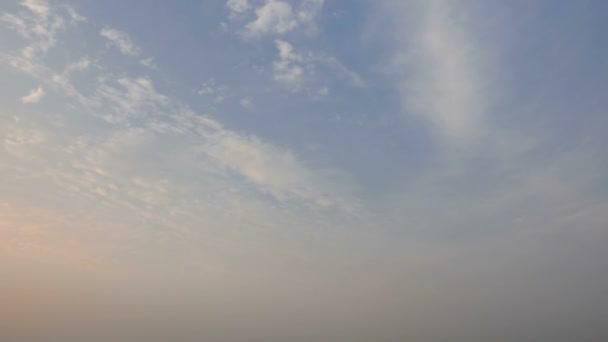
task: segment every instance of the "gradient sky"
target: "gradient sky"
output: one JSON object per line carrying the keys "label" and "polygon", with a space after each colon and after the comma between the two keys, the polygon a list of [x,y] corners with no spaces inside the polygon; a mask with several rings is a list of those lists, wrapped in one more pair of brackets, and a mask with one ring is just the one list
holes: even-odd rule
{"label": "gradient sky", "polygon": [[405,0],[401,1],[317,0],[196,0],[184,1],[4,0],[0,8],[0,336],[16,341],[206,341],[210,342],[467,341],[597,341],[608,339],[608,133],[608,2],[601,0]]}

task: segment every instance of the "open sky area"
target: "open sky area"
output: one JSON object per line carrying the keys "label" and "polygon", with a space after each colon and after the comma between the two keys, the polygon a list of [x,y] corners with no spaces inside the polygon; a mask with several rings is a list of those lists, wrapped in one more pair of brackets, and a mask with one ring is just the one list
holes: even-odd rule
{"label": "open sky area", "polygon": [[10,342],[366,342],[607,341],[608,333],[608,1],[602,0],[86,0],[1,0],[0,5],[0,340]]}

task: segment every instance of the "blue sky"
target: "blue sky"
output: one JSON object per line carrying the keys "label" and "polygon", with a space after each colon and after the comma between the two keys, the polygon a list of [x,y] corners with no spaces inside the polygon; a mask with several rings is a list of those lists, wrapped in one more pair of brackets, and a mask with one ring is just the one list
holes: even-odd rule
{"label": "blue sky", "polygon": [[[165,336],[172,340],[247,341],[390,341],[401,340],[465,341],[483,340],[589,340],[608,333],[599,323],[606,313],[608,196],[607,117],[608,46],[605,41],[608,7],[604,1],[481,1],[473,0],[335,1],[313,0],[89,1],[4,1],[0,6],[0,258],[13,287],[0,288],[14,307],[40,307],[31,297],[52,298],[66,317],[83,316],[79,298],[59,299],[62,290],[78,291],[91,280],[99,296],[109,296],[101,313],[164,317],[161,309],[189,303],[158,327],[147,321],[116,329],[119,336]],[[34,319],[0,312],[16,322],[27,322],[42,334],[49,328]],[[34,279],[49,284],[47,292],[24,286]],[[207,332],[196,330],[202,316],[212,322]],[[178,326],[193,333],[173,335]],[[72,327],[87,324],[66,318]],[[243,329],[222,329],[237,322]]]}

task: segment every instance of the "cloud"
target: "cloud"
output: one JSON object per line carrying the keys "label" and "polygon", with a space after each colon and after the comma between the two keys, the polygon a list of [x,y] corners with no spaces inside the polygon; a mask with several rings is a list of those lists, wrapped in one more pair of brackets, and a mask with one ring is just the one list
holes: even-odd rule
{"label": "cloud", "polygon": [[86,57],[84,57],[72,63],[68,64],[64,71],[64,75],[69,75],[73,73],[74,72],[81,72],[87,70],[90,66],[92,62],[90,58]]}
{"label": "cloud", "polygon": [[[0,153],[0,263],[12,272],[0,283],[2,300],[12,309],[0,318],[0,340],[37,340],[6,337],[5,322],[26,321],[25,333],[41,332],[41,339],[66,340],[44,332],[44,322],[56,323],[66,307],[83,308],[83,298],[97,301],[89,321],[79,314],[64,320],[72,327],[93,327],[105,333],[81,335],[102,340],[142,340],[275,341],[296,340],[339,341],[466,340],[548,340],[547,331],[558,336],[554,340],[581,340],[581,331],[590,341],[604,335],[607,220],[604,144],[573,146],[569,159],[552,147],[510,146],[518,139],[484,140],[462,153],[436,154],[428,146],[396,151],[403,154],[423,154],[433,161],[400,165],[404,169],[419,168],[419,175],[408,174],[387,189],[374,185],[365,190],[365,205],[361,205],[348,173],[304,156],[296,149],[244,131],[240,121],[225,123],[189,107],[174,94],[185,88],[157,81],[138,66],[135,72],[88,50],[89,58],[66,58],[84,53],[71,48],[83,44],[80,34],[66,34],[52,63],[18,54],[1,60],[27,76],[18,82],[35,81],[53,97],[53,110],[43,115],[29,111],[0,116],[0,134],[4,153]],[[454,72],[425,41],[430,16],[420,15],[423,25],[408,32],[408,44],[417,52],[399,66],[401,86],[428,91],[433,99],[469,97],[446,85],[447,96],[436,83]],[[315,69],[328,70],[355,87],[359,82],[334,60],[299,50],[285,40],[275,41],[279,73],[299,65],[305,75],[294,84],[310,85],[310,93],[327,94],[330,86]],[[83,295],[83,269],[98,269],[101,261],[113,261],[126,269],[127,276],[102,277],[120,290]],[[466,130],[434,118],[430,109],[416,114],[432,123],[442,138],[493,127],[475,119]],[[385,131],[346,131],[344,127],[327,127],[333,138],[315,145],[342,143],[343,134],[361,133],[362,139],[380,139],[403,146],[398,133],[382,136]],[[52,306],[41,305],[57,268],[66,268],[66,286],[48,295],[57,299]],[[439,34],[443,52],[460,51],[444,41],[446,35],[461,43],[473,40],[467,33],[463,40],[456,29]],[[216,82],[205,82],[199,93],[214,99],[221,92]],[[29,35],[29,19],[16,16],[6,22]],[[45,307],[44,320],[19,315],[34,310]],[[36,282],[22,280],[11,271],[35,273]],[[371,150],[387,159],[396,157],[387,150]],[[456,66],[467,65],[473,57],[454,59]],[[559,149],[573,141],[562,134]],[[475,81],[476,67],[463,73]],[[76,82],[68,76],[85,69]],[[383,169],[375,176],[384,178],[391,172]],[[277,125],[274,121],[255,121],[260,125]],[[303,103],[302,113],[316,108]],[[44,266],[37,269],[22,259]],[[473,89],[481,88],[482,74]],[[442,76],[435,79],[433,65]],[[398,53],[409,50],[400,44]]]}
{"label": "cloud", "polygon": [[[297,29],[304,30],[311,32],[316,31],[315,21],[324,4],[324,0],[303,0],[294,8],[291,3],[285,1],[275,0],[267,0],[254,10],[256,19],[245,25],[244,36],[248,38],[258,38],[269,35],[281,36]],[[238,15],[243,15],[249,12],[251,6],[247,1],[230,0],[226,3],[230,11],[230,15],[231,19],[236,20]]]}
{"label": "cloud", "polygon": [[47,139],[45,132],[35,125],[9,123],[5,125],[4,139],[1,142],[5,151],[14,156],[23,159],[30,159],[35,152],[38,151]]}
{"label": "cloud", "polygon": [[140,48],[135,45],[127,34],[121,31],[106,27],[100,31],[100,35],[108,40],[108,44],[117,48],[125,55],[132,56],[138,56],[141,52]]}
{"label": "cloud", "polygon": [[290,151],[276,147],[264,142],[253,136],[242,136],[226,130],[220,130],[208,135],[209,142],[202,146],[200,150],[211,157],[222,166],[243,176],[249,181],[256,185],[263,191],[271,194],[279,200],[303,200],[320,207],[343,206],[347,204],[340,199],[334,198],[321,187],[317,183],[315,172],[305,167]]}
{"label": "cloud", "polygon": [[326,87],[322,87],[318,89],[317,94],[320,96],[327,96],[329,93],[329,88],[325,86]]}
{"label": "cloud", "polygon": [[213,102],[218,103],[218,104],[223,102],[227,99],[233,96],[231,90],[228,86],[224,85],[217,84],[215,79],[212,78],[202,83],[202,87],[197,90],[197,94],[205,96],[212,98]]}
{"label": "cloud", "polygon": [[38,0],[26,0],[19,3],[31,13],[19,12],[18,14],[4,13],[0,16],[0,21],[19,34],[28,40],[29,45],[21,50],[21,56],[27,60],[33,60],[47,53],[56,43],[56,37],[59,32],[66,28],[66,22],[64,17],[58,14],[56,10],[52,10],[46,1]]}
{"label": "cloud", "polygon": [[[365,86],[364,80],[355,72],[349,69],[334,57],[328,56],[322,54],[306,53],[299,53],[295,51],[292,44],[280,39],[274,40],[278,55],[278,59],[273,62],[273,67],[274,79],[281,84],[294,91],[300,90],[305,83],[317,83],[319,79],[326,78],[330,75],[334,75],[354,87],[361,87]],[[318,69],[322,69],[323,73],[317,74]]]}
{"label": "cloud", "polygon": [[32,90],[28,95],[24,96],[21,98],[21,102],[25,104],[31,104],[39,102],[45,95],[45,91],[42,87],[38,87],[38,88]]}
{"label": "cloud", "polygon": [[232,15],[240,14],[245,12],[249,10],[250,6],[248,0],[227,0],[227,1],[226,5],[231,12]]}
{"label": "cloud", "polygon": [[290,4],[286,2],[275,0],[267,0],[265,4],[255,10],[257,18],[253,21],[246,25],[246,32],[248,36],[255,37],[259,37],[265,34],[272,33],[280,35],[284,34],[296,28],[298,24]]}
{"label": "cloud", "polygon": [[303,65],[304,59],[300,54],[295,53],[291,44],[282,40],[276,40],[275,42],[279,55],[279,59],[274,62],[273,61],[274,75],[275,80],[295,90],[299,89],[303,82],[305,77],[305,70]]}
{"label": "cloud", "polygon": [[154,61],[154,59],[152,58],[147,58],[140,60],[140,63],[145,66],[151,69],[158,69],[158,67]]}
{"label": "cloud", "polygon": [[40,17],[46,17],[50,14],[50,9],[47,1],[41,0],[23,0],[20,4]]}
{"label": "cloud", "polygon": [[293,46],[289,43],[285,41],[281,40],[275,40],[275,43],[278,50],[279,56],[281,60],[299,62],[303,60],[302,56],[298,54],[296,54],[293,50]]}
{"label": "cloud", "polygon": [[305,0],[301,2],[301,3],[297,11],[297,17],[300,23],[304,25],[314,25],[316,18],[321,11],[324,4],[324,0]]}
{"label": "cloud", "polygon": [[24,37],[28,37],[30,34],[26,23],[24,19],[19,16],[13,14],[7,13],[3,13],[0,17],[0,21],[9,28],[17,32]]}
{"label": "cloud", "polygon": [[[293,3],[277,0],[266,0],[257,7],[253,6],[255,19],[245,24],[243,31],[236,29],[245,38],[258,38],[283,36],[292,31],[309,32],[316,31],[315,22],[324,5],[324,0],[304,0]],[[272,63],[273,77],[278,83],[295,92],[301,90],[305,83],[316,83],[315,70],[319,67],[327,69],[352,86],[359,87],[364,85],[363,79],[355,72],[349,69],[334,57],[312,52],[304,54],[295,52],[293,44],[282,38],[274,38],[275,44],[278,51],[278,58]],[[227,5],[231,12],[231,23],[241,25],[252,8],[251,2],[229,1]]]}
{"label": "cloud", "polygon": [[467,7],[457,6],[452,2],[435,0],[415,3],[420,7],[405,4],[391,5],[390,10],[393,15],[400,16],[404,13],[417,13],[418,20],[413,19],[408,22],[416,22],[419,26],[414,28],[403,20],[395,18],[400,36],[394,38],[403,45],[395,60],[396,69],[400,71],[398,83],[404,109],[408,114],[418,115],[431,123],[435,132],[442,138],[466,139],[483,133],[484,116],[490,105],[490,99],[483,70],[484,64],[482,49],[471,35],[465,21],[456,19],[462,16]]}
{"label": "cloud", "polygon": [[[225,128],[218,122],[200,114],[196,114],[180,101],[159,92],[150,77],[130,77],[126,75],[117,76],[104,68],[101,60],[94,61],[101,66],[91,71],[96,82],[91,93],[87,95],[73,85],[68,76],[75,71],[87,69],[92,62],[88,57],[69,63],[62,73],[53,72],[52,68],[39,62],[28,61],[28,69],[15,64],[17,68],[77,100],[74,105],[92,116],[110,123],[119,131],[141,127],[150,144],[159,139],[176,134],[175,141],[189,141],[194,138],[200,145],[190,150],[205,161],[204,168],[227,183],[232,182],[249,194],[247,200],[250,205],[259,201],[254,197],[268,194],[278,201],[311,208],[332,208],[340,212],[353,211],[354,205],[349,193],[336,184],[346,184],[344,177],[333,185],[331,180],[339,173],[329,169],[317,170],[308,167],[289,149],[281,148],[252,135],[241,134]],[[60,182],[71,187],[77,184],[81,192],[84,188],[92,196],[106,196],[113,192],[98,186],[88,185],[90,180],[78,180],[77,175]],[[217,85],[213,78],[201,86],[199,94],[213,97],[214,101],[221,101],[229,95],[227,87]],[[298,62],[301,58],[288,43],[278,40],[279,57],[289,64]],[[101,33],[120,48],[123,41],[127,41],[129,46],[136,46],[124,35],[106,27]],[[57,180],[74,173],[64,170],[52,172]],[[253,104],[250,98],[244,98],[239,102],[242,106],[251,108]],[[90,165],[87,169],[102,170],[103,174],[109,173],[98,166]],[[90,160],[101,160],[108,159],[98,156]],[[285,71],[289,72],[295,65],[289,65]],[[156,220],[165,221],[155,215]],[[126,146],[119,150],[128,151]],[[124,204],[125,199],[116,201]],[[125,164],[131,158],[124,158]],[[90,147],[86,150],[95,150]]]}
{"label": "cloud", "polygon": [[98,103],[104,103],[110,111],[103,114],[103,118],[108,121],[114,123],[125,122],[135,117],[147,116],[151,116],[157,113],[169,101],[167,97],[157,92],[151,80],[142,77],[133,79],[126,77],[104,79],[96,92]]}
{"label": "cloud", "polygon": [[321,55],[313,57],[314,62],[320,65],[329,68],[333,72],[340,78],[347,82],[350,86],[357,87],[365,87],[365,82],[361,76],[347,67],[336,58],[332,56]]}
{"label": "cloud", "polygon": [[254,106],[252,99],[250,97],[246,97],[242,99],[238,102],[242,105],[241,106],[247,109],[252,109]]}
{"label": "cloud", "polygon": [[66,9],[69,15],[73,22],[77,22],[75,23],[87,21],[87,18],[79,14],[73,7],[69,6],[65,6]]}

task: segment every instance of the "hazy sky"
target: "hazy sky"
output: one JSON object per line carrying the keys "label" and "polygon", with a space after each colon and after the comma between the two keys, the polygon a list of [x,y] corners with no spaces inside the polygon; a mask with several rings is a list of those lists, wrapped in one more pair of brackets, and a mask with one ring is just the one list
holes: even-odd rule
{"label": "hazy sky", "polygon": [[89,0],[2,0],[0,6],[0,338],[9,341],[204,341],[208,342],[593,341],[608,339],[608,80],[608,2],[601,0],[379,0],[191,0],[187,1]]}

